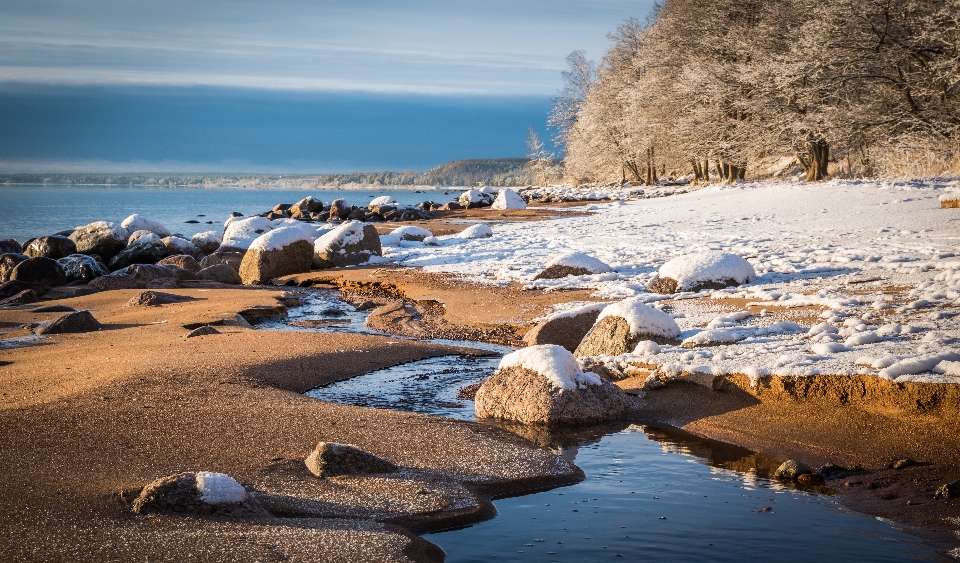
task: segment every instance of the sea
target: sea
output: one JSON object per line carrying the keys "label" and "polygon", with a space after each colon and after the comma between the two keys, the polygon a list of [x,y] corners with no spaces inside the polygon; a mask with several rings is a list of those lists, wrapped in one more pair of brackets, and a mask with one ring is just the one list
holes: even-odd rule
{"label": "sea", "polygon": [[124,186],[0,185],[0,239],[14,238],[21,242],[99,221],[119,222],[135,213],[160,222],[172,231],[188,238],[197,233],[211,230],[222,231],[224,221],[235,211],[247,216],[265,212],[282,203],[292,204],[307,196],[312,196],[328,204],[342,197],[348,204],[364,206],[374,197],[386,195],[394,197],[400,204],[412,205],[425,201],[444,203],[457,197],[464,188],[405,188],[391,187],[341,190],[333,189],[276,189]]}

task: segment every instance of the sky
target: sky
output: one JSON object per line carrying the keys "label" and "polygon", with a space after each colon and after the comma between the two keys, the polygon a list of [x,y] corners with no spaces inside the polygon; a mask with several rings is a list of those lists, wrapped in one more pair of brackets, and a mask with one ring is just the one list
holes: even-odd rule
{"label": "sky", "polygon": [[523,156],[528,125],[546,136],[545,123],[553,95],[560,89],[565,57],[573,50],[585,50],[589,58],[600,59],[608,44],[606,36],[627,17],[646,17],[653,0],[536,0],[523,2],[499,0],[383,0],[167,1],[109,0],[0,0],[0,172],[161,171],[336,172],[358,170],[422,170],[451,159]]}

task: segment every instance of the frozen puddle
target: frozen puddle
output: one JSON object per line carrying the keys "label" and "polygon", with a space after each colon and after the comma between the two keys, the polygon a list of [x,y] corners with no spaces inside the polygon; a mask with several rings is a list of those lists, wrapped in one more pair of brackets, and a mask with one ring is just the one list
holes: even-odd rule
{"label": "frozen puddle", "polygon": [[[711,563],[840,561],[885,562],[920,561],[951,561],[884,520],[846,511],[825,492],[788,487],[767,478],[777,463],[749,450],[692,436],[678,430],[623,423],[550,435],[535,432],[529,436],[582,467],[587,478],[576,485],[494,501],[499,513],[496,518],[461,529],[426,536],[447,553],[447,563],[502,561],[532,562],[571,561],[707,561]],[[474,420],[473,401],[456,398],[459,389],[487,378],[510,348],[470,342],[437,341],[446,344],[480,348],[493,354],[487,357],[451,355],[431,358],[380,370],[309,391],[306,395],[327,401],[470,420]],[[304,306],[292,309],[287,319],[261,324],[262,329],[376,333],[363,325],[367,315],[338,300],[334,291],[313,291]],[[531,430],[515,429],[524,436]]]}

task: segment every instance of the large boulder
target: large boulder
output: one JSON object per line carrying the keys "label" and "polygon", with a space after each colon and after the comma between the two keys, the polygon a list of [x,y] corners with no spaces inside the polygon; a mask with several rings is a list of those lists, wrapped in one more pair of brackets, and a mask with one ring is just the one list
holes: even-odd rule
{"label": "large boulder", "polygon": [[25,248],[23,253],[31,257],[41,257],[50,258],[56,260],[76,253],[77,249],[74,241],[67,237],[54,235],[36,238]]}
{"label": "large boulder", "polygon": [[127,289],[135,289],[139,287],[137,280],[132,276],[128,274],[123,270],[104,276],[99,277],[89,282],[89,286],[100,291],[105,291]]}
{"label": "large boulder", "polygon": [[9,281],[21,281],[47,287],[53,287],[65,285],[67,282],[66,275],[63,269],[57,261],[46,257],[34,257],[23,261],[17,264],[10,273]]}
{"label": "large boulder", "polygon": [[194,257],[186,254],[169,256],[157,262],[157,266],[165,266],[172,265],[189,271],[195,273],[202,269],[200,265]]}
{"label": "large boulder", "polygon": [[342,220],[347,219],[352,211],[352,206],[347,203],[344,199],[336,199],[331,204],[329,212],[329,220]]}
{"label": "large boulder", "polygon": [[202,471],[171,475],[149,483],[133,503],[133,512],[140,514],[145,514],[158,512],[226,516],[242,516],[265,515],[265,511],[249,493],[234,479],[226,474]]}
{"label": "large boulder", "polygon": [[17,305],[27,304],[37,302],[39,298],[36,292],[32,289],[27,289],[6,298],[0,298],[0,306]]}
{"label": "large boulder", "polygon": [[98,255],[103,261],[107,262],[126,247],[130,234],[125,228],[110,222],[98,221],[85,226],[75,229],[69,238],[75,242],[77,254]]}
{"label": "large boulder", "polygon": [[243,282],[238,272],[227,264],[217,264],[201,269],[196,275],[198,279],[232,285],[238,285]]}
{"label": "large boulder", "polygon": [[324,207],[323,202],[311,196],[307,196],[294,204],[289,208],[290,216],[295,217],[304,216],[308,214],[322,212]]}
{"label": "large boulder", "polygon": [[192,244],[202,253],[208,255],[217,251],[222,242],[222,236],[216,231],[205,231],[194,235],[191,239]]}
{"label": "large boulder", "polygon": [[199,251],[193,243],[183,238],[176,236],[162,238],[163,243],[166,248],[168,255],[183,255],[198,256]]}
{"label": "large boulder", "polygon": [[493,200],[493,195],[489,193],[485,193],[479,190],[468,190],[460,195],[458,202],[463,208],[468,209],[492,205]]}
{"label": "large boulder", "polygon": [[594,325],[601,311],[607,305],[603,303],[596,303],[549,315],[533,328],[526,333],[523,338],[524,342],[531,346],[548,344],[559,345],[572,352],[576,350],[582,340]]}
{"label": "large boulder", "polygon": [[611,272],[612,268],[603,262],[589,255],[579,252],[572,252],[563,254],[552,259],[547,263],[545,269],[534,277],[534,280],[545,279],[557,279],[569,276],[575,276],[597,274]]}
{"label": "large boulder", "polygon": [[519,209],[526,209],[526,204],[522,198],[514,190],[507,188],[500,190],[491,206],[492,209],[500,210]]}
{"label": "large boulder", "polygon": [[328,268],[359,264],[368,261],[371,256],[382,256],[382,249],[379,236],[374,226],[356,221],[348,221],[317,239],[314,244],[313,266],[317,268]]}
{"label": "large boulder", "polygon": [[388,473],[396,471],[398,467],[393,463],[352,445],[327,442],[320,442],[305,460],[308,470],[316,476],[324,478],[342,475],[379,473]]}
{"label": "large boulder", "polygon": [[756,272],[750,263],[738,255],[716,251],[709,251],[677,257],[664,264],[648,285],[649,291],[665,294],[688,291],[695,292],[704,289],[718,289],[748,283],[756,278]]}
{"label": "large boulder", "polygon": [[0,284],[0,299],[6,299],[26,291],[30,290],[39,296],[48,292],[47,286],[19,281],[7,281]]}
{"label": "large boulder", "polygon": [[275,228],[274,222],[265,217],[257,216],[246,218],[233,220],[227,226],[225,230],[222,243],[218,252],[244,252],[249,248],[250,244],[262,234]]}
{"label": "large boulder", "polygon": [[63,315],[50,323],[39,326],[34,332],[39,335],[52,334],[75,333],[91,332],[101,330],[102,326],[92,314],[88,311],[77,311]]}
{"label": "large boulder", "polygon": [[554,345],[540,345],[521,349],[504,357],[495,373],[477,391],[475,399],[475,412],[478,419],[485,418],[505,419],[528,424],[556,425],[589,424],[622,418],[632,407],[632,401],[622,390],[590,372],[584,373],[572,354],[563,347]]}
{"label": "large boulder", "polygon": [[632,298],[607,306],[598,316],[598,320],[581,342],[574,353],[577,357],[604,355],[621,355],[633,351],[638,343],[645,340],[651,340],[658,343],[665,343],[674,341],[680,337],[681,330],[672,317],[665,313],[642,303],[639,298]]}
{"label": "large boulder", "polygon": [[176,273],[165,267],[149,264],[133,264],[126,269],[126,273],[134,278],[140,288],[173,288],[177,286],[179,279]]}
{"label": "large boulder", "polygon": [[93,257],[83,254],[75,254],[56,260],[63,269],[68,283],[78,281],[88,282],[98,277],[109,275],[110,271]]}
{"label": "large boulder", "polygon": [[237,251],[223,251],[219,250],[203,258],[200,262],[201,269],[205,269],[217,265],[225,265],[231,268],[238,273],[245,253],[245,251],[235,252]]}
{"label": "large boulder", "polygon": [[165,226],[158,222],[136,214],[133,214],[122,221],[121,226],[131,233],[142,230],[150,231],[155,234],[160,238],[169,237],[172,233]]}
{"label": "large boulder", "polygon": [[154,264],[168,255],[167,248],[156,234],[151,233],[141,237],[128,246],[109,261],[109,265],[110,269],[115,271],[134,264]]}
{"label": "large boulder", "polygon": [[9,281],[12,272],[16,265],[30,258],[27,255],[18,253],[5,253],[0,255],[0,282],[4,282]]}
{"label": "large boulder", "polygon": [[23,249],[19,242],[15,239],[0,239],[0,254],[5,254],[9,253],[14,254],[23,254]]}
{"label": "large boulder", "polygon": [[282,227],[263,234],[251,244],[242,261],[239,272],[242,283],[249,285],[257,285],[266,284],[277,277],[310,271],[313,260],[313,242],[307,238],[302,230],[295,227]]}

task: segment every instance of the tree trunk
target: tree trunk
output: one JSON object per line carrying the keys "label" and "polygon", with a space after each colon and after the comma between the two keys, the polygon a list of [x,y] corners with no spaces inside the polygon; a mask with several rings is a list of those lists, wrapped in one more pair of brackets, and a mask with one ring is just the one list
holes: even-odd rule
{"label": "tree trunk", "polygon": [[811,182],[822,181],[827,176],[829,159],[829,145],[826,140],[817,138],[805,141],[803,145],[803,151],[797,151],[797,158],[805,172],[805,182]]}

